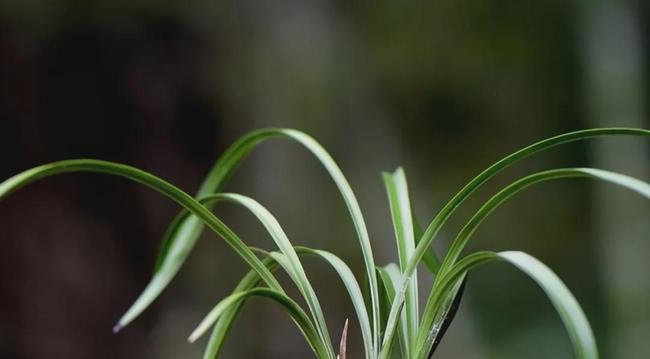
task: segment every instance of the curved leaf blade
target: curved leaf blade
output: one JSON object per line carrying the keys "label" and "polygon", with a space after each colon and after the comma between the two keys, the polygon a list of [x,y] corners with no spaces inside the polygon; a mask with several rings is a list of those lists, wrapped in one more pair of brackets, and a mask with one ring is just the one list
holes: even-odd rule
{"label": "curved leaf blade", "polygon": [[429,248],[444,224],[464,201],[483,184],[503,170],[516,163],[535,154],[563,144],[588,139],[607,136],[633,136],[650,137],[650,130],[634,128],[596,128],[562,134],[540,141],[514,152],[491,165],[475,177],[453,196],[431,222],[418,242],[413,257],[409,262],[405,272],[405,278],[401,287],[397,292],[390,311],[385,332],[382,341],[382,346],[380,354],[380,359],[386,359],[389,354],[382,348],[389,347],[393,339],[397,324],[397,319],[404,303],[404,293],[407,287],[410,276]]}
{"label": "curved leaf blade", "polygon": [[[564,168],[538,172],[524,177],[511,183],[489,199],[472,217],[461,230],[451,245],[441,265],[440,274],[446,273],[454,264],[469,240],[480,224],[497,208],[506,201],[521,191],[534,185],[553,180],[568,178],[591,178],[614,184],[633,191],[645,197],[650,199],[650,184],[628,176],[613,172],[590,168]],[[431,299],[436,289],[434,284],[425,308],[417,342],[422,343],[437,321],[435,317],[439,311]]]}
{"label": "curved leaf blade", "polygon": [[222,315],[231,307],[253,296],[261,296],[273,300],[282,306],[299,328],[307,340],[312,349],[318,358],[325,358],[330,356],[316,329],[305,312],[301,309],[299,305],[286,295],[280,292],[266,288],[255,288],[246,291],[238,292],[232,294],[221,301],[213,308],[192,333],[188,339],[191,343],[197,339]]}
{"label": "curved leaf blade", "polygon": [[[43,165],[27,170],[8,179],[0,184],[0,200],[22,187],[37,180],[61,173],[80,172],[90,172],[110,174],[132,180],[155,190],[173,200],[194,215],[197,221],[202,221],[212,230],[216,233],[250,265],[271,288],[281,290],[279,283],[266,267],[251,251],[235,233],[201,204],[189,195],[171,184],[149,173],[127,165],[104,161],[88,159],[79,159],[55,162]],[[169,283],[182,263],[175,260],[169,262],[158,271],[141,296],[115,327],[113,331],[117,331],[148,306]],[[186,248],[172,248],[174,258],[184,257],[188,254],[181,251]]]}
{"label": "curved leaf blade", "polygon": [[441,267],[442,272],[447,270],[449,266],[455,262],[471,236],[475,232],[477,228],[492,212],[506,201],[518,193],[536,184],[548,181],[566,178],[590,178],[599,180],[619,186],[637,193],[650,200],[650,184],[638,179],[622,174],[605,170],[592,168],[559,168],[561,169],[546,170],[529,175],[517,180],[505,187],[487,201],[472,217],[461,230],[450,247]]}
{"label": "curved leaf blade", "polygon": [[[360,244],[369,283],[373,332],[373,348],[377,348],[378,344],[379,320],[377,290],[377,281],[374,275],[374,259],[365,222],[357,200],[347,180],[338,166],[326,150],[311,137],[297,130],[269,128],[252,132],[240,138],[227,149],[213,167],[198,191],[197,197],[202,197],[218,192],[233,173],[240,163],[256,146],[269,139],[278,138],[285,138],[295,141],[304,147],[315,156],[327,171],[339,190],[351,216]],[[176,273],[193,247],[202,230],[202,224],[193,217],[185,218],[176,231],[171,234],[163,244],[160,257],[161,268],[166,267]],[[141,312],[151,301],[151,295],[145,290],[130,312]],[[136,316],[132,315],[124,320],[126,324]],[[157,280],[155,274],[152,283]]]}
{"label": "curved leaf blade", "polygon": [[[298,255],[309,255],[314,256],[324,261],[336,271],[347,290],[358,318],[363,339],[366,358],[371,358],[374,352],[372,346],[372,333],[367,311],[360,287],[349,267],[342,260],[332,253],[322,250],[318,250],[305,247],[295,247],[295,250]],[[217,321],[204,355],[204,359],[210,359],[215,358],[222,345],[228,330],[234,321],[237,314],[243,302],[236,306],[230,307]],[[250,271],[238,285],[234,292],[244,291],[260,284],[259,277],[256,272]],[[264,261],[269,267],[275,269],[278,265],[278,253],[257,250],[265,256]]]}
{"label": "curved leaf blade", "polygon": [[[524,252],[514,251],[499,252],[499,253],[485,251],[471,254],[461,260],[447,273],[443,274],[437,291],[434,300],[438,303],[455,283],[462,279],[469,270],[486,263],[496,261],[504,261],[516,267],[526,274],[538,284],[546,294],[558,313],[570,337],[577,359],[598,359],[598,352],[593,332],[584,312],[571,292],[555,273],[540,261]],[[437,332],[431,331],[424,342],[419,343],[421,350],[417,357],[421,358],[429,352],[435,339]]]}

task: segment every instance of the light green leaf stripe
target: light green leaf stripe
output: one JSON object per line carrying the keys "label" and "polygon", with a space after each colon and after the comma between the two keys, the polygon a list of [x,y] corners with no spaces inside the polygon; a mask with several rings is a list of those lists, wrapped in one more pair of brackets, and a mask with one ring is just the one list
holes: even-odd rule
{"label": "light green leaf stripe", "polygon": [[536,153],[567,143],[587,139],[606,136],[639,136],[646,137],[650,136],[650,130],[633,128],[597,128],[595,129],[582,130],[563,134],[540,141],[519,150],[503,158],[490,166],[473,179],[458,192],[451,199],[433,219],[417,244],[413,257],[409,262],[405,272],[405,277],[401,287],[396,293],[387,322],[386,328],[382,342],[382,348],[380,354],[381,359],[388,359],[388,353],[384,349],[393,339],[397,324],[397,318],[404,304],[404,294],[408,285],[411,275],[422,258],[425,252],[429,250],[430,246],[444,224],[461,204],[477,189],[484,183],[501,171],[515,163]]}
{"label": "light green leaf stripe", "polygon": [[[386,188],[395,234],[398,252],[399,261],[401,270],[404,271],[409,261],[413,254],[415,247],[413,216],[412,215],[407,183],[405,174],[401,166],[393,174],[385,173],[383,175],[384,183]],[[412,274],[406,294],[405,300],[406,326],[407,352],[406,359],[411,358],[410,353],[415,350],[415,340],[417,333],[419,322],[418,288],[417,275],[417,269]]]}
{"label": "light green leaf stripe", "polygon": [[[221,237],[259,274],[263,281],[276,290],[281,291],[281,287],[275,278],[266,267],[239,238],[235,233],[205,207],[189,195],[167,182],[151,174],[127,165],[103,161],[87,159],[79,159],[56,162],[36,167],[14,176],[0,184],[0,200],[22,187],[37,180],[57,174],[73,172],[91,172],[115,175],[135,181],[153,189],[173,200],[194,215],[197,221],[203,221],[211,229]],[[174,267],[181,264],[175,262],[161,268],[148,287],[159,293],[174,275],[168,271],[176,272]],[[130,320],[147,306],[148,302],[139,301],[135,307],[127,313],[126,320]],[[186,257],[187,253],[181,253],[185,248],[176,247],[171,249],[170,258]],[[119,322],[113,330],[119,330],[123,322]]]}
{"label": "light green leaf stripe", "polygon": [[[240,138],[228,148],[213,167],[201,186],[197,194],[198,198],[218,192],[240,163],[255,147],[266,140],[274,138],[286,138],[296,141],[310,151],[320,162],[330,175],[340,192],[349,211],[360,243],[370,289],[373,336],[373,348],[377,351],[378,344],[379,320],[377,290],[377,281],[374,275],[374,260],[367,230],[359,205],[349,184],[339,168],[326,150],[311,137],[299,131],[288,129],[275,129],[271,128],[252,132]],[[183,221],[176,231],[170,234],[169,240],[164,242],[161,252],[160,269],[165,268],[165,275],[162,279],[157,271],[150,283],[120,322],[125,325],[131,321],[155,299],[178,271],[180,267],[193,247],[202,230],[202,223],[194,218],[190,217]],[[164,284],[154,286],[158,282]]]}
{"label": "light green leaf stripe", "polygon": [[[563,322],[570,336],[577,359],[598,359],[598,353],[593,332],[583,311],[575,298],[557,275],[541,262],[535,258],[523,252],[509,251],[497,253],[486,251],[474,253],[460,260],[449,272],[442,275],[440,281],[439,290],[433,298],[436,306],[440,308],[440,301],[454,284],[458,282],[468,271],[479,265],[498,260],[505,261],[515,266],[534,280],[542,289],[551,301]],[[433,342],[436,333],[432,332],[425,345],[420,348],[417,358],[425,358]]]}
{"label": "light green leaf stripe", "polygon": [[298,326],[301,331],[307,340],[310,346],[318,358],[324,358],[329,356],[328,352],[321,341],[317,331],[307,316],[297,303],[283,293],[267,288],[256,288],[245,291],[237,292],[225,298],[215,306],[188,339],[192,342],[196,340],[215,320],[225,313],[227,309],[243,301],[252,296],[259,296],[271,299],[284,307],[284,308]]}

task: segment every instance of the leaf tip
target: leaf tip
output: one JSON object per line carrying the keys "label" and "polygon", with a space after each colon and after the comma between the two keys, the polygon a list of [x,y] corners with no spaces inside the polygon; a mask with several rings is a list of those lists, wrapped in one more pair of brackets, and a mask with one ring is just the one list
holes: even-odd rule
{"label": "leaf tip", "polygon": [[336,357],[339,359],[346,359],[347,336],[348,327],[348,323],[349,321],[347,317],[346,319],[341,337],[340,346],[339,351],[340,349],[340,354]]}
{"label": "leaf tip", "polygon": [[187,340],[189,343],[193,343],[200,338],[204,331],[200,329],[202,328],[201,327],[199,327],[193,331],[187,339]]}

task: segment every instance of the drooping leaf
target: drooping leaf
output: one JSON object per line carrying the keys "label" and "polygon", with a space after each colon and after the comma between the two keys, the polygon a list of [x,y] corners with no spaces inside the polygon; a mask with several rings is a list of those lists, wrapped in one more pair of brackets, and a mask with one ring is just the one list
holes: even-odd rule
{"label": "drooping leaf", "polygon": [[[278,138],[285,138],[295,141],[311,152],[320,162],[332,178],[341,194],[351,216],[359,241],[368,278],[371,305],[370,312],[372,317],[373,349],[378,347],[379,318],[377,294],[377,282],[374,273],[374,259],[364,219],[356,198],[351,188],[340,169],[325,149],[312,138],[302,132],[290,129],[277,129],[271,128],[252,132],[240,138],[226,150],[213,167],[199,189],[197,197],[203,197],[220,191],[227,180],[233,173],[243,159],[258,145],[269,139]],[[169,232],[161,247],[160,255],[158,261],[160,269],[165,268],[165,281],[163,287],[153,285],[160,281],[157,271],[150,283],[120,322],[125,325],[132,320],[157,297],[172,277],[176,274],[197,240],[202,230],[202,223],[191,216],[179,222],[176,230]]]}
{"label": "drooping leaf", "polygon": [[469,239],[476,229],[489,215],[493,211],[507,200],[519,192],[527,188],[536,184],[548,181],[566,178],[591,178],[601,180],[630,190],[650,199],[650,184],[640,180],[621,174],[605,170],[590,168],[563,168],[538,172],[524,177],[516,181],[505,187],[487,201],[473,216],[466,224],[460,232],[450,247],[441,267],[444,272],[458,257]]}
{"label": "drooping leaf", "polygon": [[416,246],[415,252],[405,271],[405,277],[401,287],[397,291],[391,309],[382,341],[382,348],[380,354],[380,359],[388,359],[389,352],[383,348],[389,348],[394,336],[398,319],[404,303],[404,294],[408,285],[409,278],[427,251],[445,223],[462,203],[475,191],[491,178],[506,168],[532,155],[559,145],[580,140],[606,136],[641,136],[646,137],[650,136],[650,130],[633,128],[596,128],[567,133],[552,137],[535,143],[519,150],[499,160],[475,177],[458,192],[454,195],[434,218],[429,225]]}
{"label": "drooping leaf", "polygon": [[[650,198],[650,184],[621,174],[602,170],[585,168],[567,168],[542,171],[522,178],[505,187],[486,202],[473,216],[461,230],[449,249],[438,274],[444,275],[454,264],[471,236],[477,228],[495,209],[517,193],[533,185],[547,181],[568,178],[593,178],[617,185],[636,192],[647,198]],[[436,322],[435,316],[439,313],[438,303],[431,301],[437,286],[436,282],[430,293],[423,315],[418,339],[418,343],[422,343],[425,337],[430,333]]]}
{"label": "drooping leaf", "polygon": [[[592,330],[584,313],[574,296],[554,272],[537,259],[525,253],[516,251],[496,252],[483,251],[471,254],[464,258],[454,265],[450,271],[442,275],[435,294],[432,298],[436,308],[441,308],[441,302],[451,287],[465,276],[468,271],[482,264],[495,261],[504,261],[513,265],[533,279],[542,289],[550,300],[562,320],[571,340],[577,359],[598,359],[598,352]],[[437,333],[432,329],[422,342],[418,341],[419,352],[417,358],[425,357],[430,351]]]}
{"label": "drooping leaf", "polygon": [[[149,173],[127,165],[104,161],[88,159],[80,159],[55,162],[43,165],[27,170],[8,179],[0,184],[0,200],[4,198],[16,190],[30,183],[56,174],[76,172],[90,172],[110,174],[129,179],[142,184],[157,191],[173,200],[194,215],[195,221],[204,223],[217,234],[249,264],[271,288],[281,291],[281,287],[275,278],[262,262],[256,257],[234,232],[200,203],[186,193],[167,182]],[[173,277],[181,263],[173,260],[166,265],[162,267],[154,277],[147,290],[147,299],[138,301],[113,330],[117,331],[145,308],[169,282]],[[170,250],[171,258],[185,257],[188,253],[181,253],[184,248],[175,247]]]}

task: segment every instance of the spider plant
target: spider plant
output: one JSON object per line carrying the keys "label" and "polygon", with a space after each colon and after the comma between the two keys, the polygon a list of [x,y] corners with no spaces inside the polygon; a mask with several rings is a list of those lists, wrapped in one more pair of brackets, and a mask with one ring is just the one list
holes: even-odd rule
{"label": "spider plant", "polygon": [[[175,276],[191,251],[205,225],[221,238],[251,267],[231,294],[220,300],[191,334],[189,340],[193,341],[212,329],[204,355],[205,359],[217,357],[230,328],[248,298],[258,296],[272,300],[282,307],[301,331],[316,357],[324,359],[345,358],[346,324],[338,355],[330,337],[331,333],[317,295],[303,267],[301,257],[312,256],[324,261],[341,279],[353,305],[366,359],[385,359],[392,356],[394,345],[402,358],[431,358],[460,301],[468,272],[484,264],[498,261],[508,263],[525,273],[541,287],[556,309],[567,331],[577,358],[598,358],[598,353],[592,330],[582,309],[567,287],[548,267],[530,255],[519,251],[492,252],[482,251],[462,256],[464,247],[480,224],[505,201],[528,187],[547,181],[568,178],[591,178],[623,187],[650,199],[650,185],[643,181],[605,170],[589,168],[560,168],[534,173],[512,182],[488,199],[463,226],[440,261],[431,246],[447,221],[461,204],[487,181],[509,166],[539,152],[570,142],[606,136],[650,136],[650,130],[630,128],[597,128],[566,133],[537,142],[500,159],[470,181],[455,194],[425,228],[421,228],[413,215],[405,173],[401,168],[383,175],[396,239],[398,262],[381,266],[375,263],[370,240],[359,204],[347,180],[330,155],[310,136],[292,129],[262,129],[243,136],[226,150],[208,174],[194,197],[164,180],[142,170],[122,164],[90,159],[67,160],[38,166],[11,177],[0,184],[0,199],[31,182],[56,174],[71,172],[99,172],[123,177],[152,188],[178,203],[183,209],[172,222],[164,236],[151,281],[113,329],[117,332],[131,322],[155,300]],[[363,286],[344,261],[331,252],[294,245],[270,212],[254,199],[241,194],[222,192],[225,184],[241,162],[262,142],[278,138],[294,141],[313,154],[323,166],[336,185],[351,217],[364,261]],[[248,246],[211,211],[214,205],[228,203],[244,207],[264,226],[276,249],[269,251]],[[421,262],[434,276],[433,286],[423,307],[418,301],[418,266]],[[274,274],[277,269],[285,270],[306,303],[304,308],[288,295]]]}

